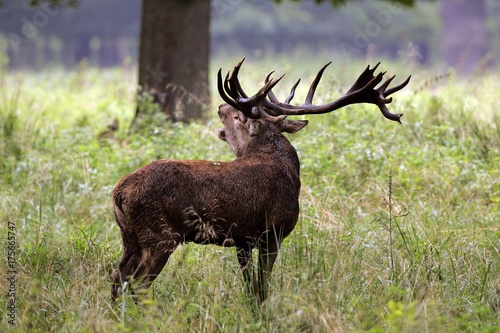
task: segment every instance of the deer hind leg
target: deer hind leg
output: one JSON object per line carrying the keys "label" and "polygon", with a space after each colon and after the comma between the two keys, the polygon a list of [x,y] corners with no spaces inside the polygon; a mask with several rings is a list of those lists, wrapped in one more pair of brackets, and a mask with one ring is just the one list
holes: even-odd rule
{"label": "deer hind leg", "polygon": [[118,268],[114,270],[111,277],[112,281],[112,301],[114,302],[118,296],[120,294],[124,291],[125,283],[128,282],[129,278],[137,267],[141,258],[141,250],[135,238],[134,242],[129,242],[126,246],[124,240],[124,253]]}
{"label": "deer hind leg", "polygon": [[237,245],[236,248],[238,261],[240,265],[244,280],[247,291],[249,295],[255,295],[257,291],[257,282],[254,271],[252,261],[252,246],[249,244],[245,244],[247,245],[241,246]]}
{"label": "deer hind leg", "polygon": [[138,282],[138,288],[144,292],[148,289],[163,269],[169,258],[179,243],[178,240],[162,240],[155,238],[149,238],[141,242],[141,254],[140,261],[133,275],[133,280]]}
{"label": "deer hind leg", "polygon": [[111,276],[112,284],[112,301],[114,302],[120,293],[121,294],[124,290],[125,284],[136,269],[141,258],[141,250],[137,235],[131,228],[128,217],[126,217],[124,213],[119,210],[115,210],[115,214],[117,222],[121,229],[124,252],[121,260],[117,269],[114,270]]}
{"label": "deer hind leg", "polygon": [[173,251],[171,251],[156,253],[150,249],[142,250],[142,255],[141,260],[136,270],[133,275],[133,280],[138,282],[137,290],[140,290],[140,293],[145,293],[152,283],[157,277],[160,273],[167,262],[169,257]]}

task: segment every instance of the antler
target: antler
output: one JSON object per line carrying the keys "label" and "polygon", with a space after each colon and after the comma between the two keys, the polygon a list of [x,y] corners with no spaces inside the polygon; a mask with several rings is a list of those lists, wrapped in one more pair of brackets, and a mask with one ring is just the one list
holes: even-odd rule
{"label": "antler", "polygon": [[377,105],[384,116],[388,119],[401,123],[402,114],[395,114],[390,112],[386,105],[392,102],[392,98],[387,97],[402,89],[410,82],[411,75],[402,83],[392,88],[387,89],[395,76],[390,77],[377,88],[375,88],[382,80],[386,72],[380,72],[374,77],[374,73],[380,62],[371,69],[369,65],[361,74],[350,89],[341,97],[324,105],[313,105],[312,101],[317,87],[325,69],[331,62],[325,65],[317,74],[310,87],[305,101],[302,105],[296,106],[289,104],[293,98],[300,79],[294,85],[284,103],[279,102],[271,89],[281,80],[283,76],[275,80],[270,77],[273,72],[267,75],[264,86],[254,95],[249,97],[243,90],[238,79],[238,74],[244,59],[244,57],[235,67],[232,73],[227,74],[223,83],[222,79],[221,68],[218,73],[218,90],[224,101],[239,110],[246,116],[252,118],[273,118],[284,115],[299,115],[328,113],[350,104],[368,103]]}

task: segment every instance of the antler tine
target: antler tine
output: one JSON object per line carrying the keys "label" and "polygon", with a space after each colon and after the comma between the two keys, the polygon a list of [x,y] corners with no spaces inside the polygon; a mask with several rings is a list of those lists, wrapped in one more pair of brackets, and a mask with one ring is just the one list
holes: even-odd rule
{"label": "antler tine", "polygon": [[[293,99],[295,95],[295,91],[297,87],[301,80],[300,77],[294,85],[293,85],[289,94],[285,100],[284,103],[288,103]],[[274,94],[271,89],[268,93],[268,96],[271,102],[274,103],[280,103],[275,94]],[[265,80],[265,84],[266,83],[268,82],[271,75],[272,73],[273,75],[274,71],[273,69],[267,76]]]}
{"label": "antler tine", "polygon": [[228,104],[235,108],[237,108],[238,107],[235,101],[230,98],[226,93],[225,89],[224,88],[222,77],[222,69],[219,69],[217,77],[217,85],[219,93],[223,100]]}
{"label": "antler tine", "polygon": [[238,94],[232,90],[232,87],[230,86],[229,81],[230,72],[228,71],[224,80],[224,90],[228,93],[231,98],[236,101],[237,97],[238,99]]}
{"label": "antler tine", "polygon": [[295,92],[296,88],[300,82],[301,81],[300,77],[297,82],[293,85],[289,95],[285,100],[284,103],[288,103],[292,100],[295,95]]}
{"label": "antler tine", "polygon": [[385,97],[389,96],[394,93],[404,88],[410,82],[411,76],[411,74],[404,82],[396,86],[386,90],[385,92],[384,90],[384,95]]}
{"label": "antler tine", "polygon": [[371,81],[373,80],[374,76],[373,74],[380,64],[380,62],[379,61],[371,70],[369,64],[366,68],[360,75],[353,85],[348,91],[347,93],[358,90],[359,89],[365,86]]}
{"label": "antler tine", "polygon": [[284,76],[283,74],[282,76],[275,80],[276,79],[272,79],[266,80],[266,81],[265,85],[253,96],[248,98],[240,98],[238,101],[239,104],[249,104],[253,103],[257,104],[261,99],[265,99],[265,98],[276,85]]}
{"label": "antler tine", "polygon": [[[371,70],[372,76],[373,74],[381,63],[382,62],[378,62]],[[368,64],[368,68],[370,67]]]}
{"label": "antler tine", "polygon": [[274,70],[272,71],[267,75],[265,79],[265,83],[267,83],[270,79],[271,75],[275,72]]}
{"label": "antler tine", "polygon": [[261,92],[265,95],[267,95],[274,87],[279,82],[280,82],[285,75],[284,73],[283,75],[278,78],[279,79],[273,80],[275,79],[270,79],[270,80],[261,90]]}
{"label": "antler tine", "polygon": [[319,71],[312,83],[309,90],[304,104],[302,105],[312,105],[312,100],[314,96],[316,88],[320,81],[324,71],[332,62],[330,60],[330,62],[323,66]]}
{"label": "antler tine", "polygon": [[[380,104],[382,105],[377,105],[384,116],[386,118],[393,121],[396,121],[401,124],[401,120],[399,119],[404,115],[402,114],[395,114],[390,112],[385,104]],[[392,99],[391,100],[392,102]]]}
{"label": "antler tine", "polygon": [[[390,77],[378,88],[377,87],[377,91],[382,91],[382,92],[386,90],[389,85],[395,77],[395,75],[394,75]],[[386,97],[385,95],[384,97]]]}
{"label": "antler tine", "polygon": [[[275,103],[279,103],[279,101],[274,93],[270,90],[268,93],[268,96],[271,101],[271,102]],[[266,76],[265,80],[265,84],[270,80],[270,76],[274,73],[274,70],[273,70]]]}
{"label": "antler tine", "polygon": [[[301,80],[300,78],[299,78],[296,83],[292,86],[291,90],[288,96],[285,100],[284,103],[289,103],[293,98],[295,94],[296,87],[297,87]],[[280,103],[275,94],[274,94],[271,89],[268,93],[268,96],[271,102],[274,103]],[[267,83],[269,81],[270,77],[275,71],[273,70],[267,75],[265,79],[265,83]]]}
{"label": "antler tine", "polygon": [[245,59],[244,57],[234,68],[230,78],[229,79],[229,86],[230,86],[233,93],[239,97],[248,98],[248,96],[243,90],[241,87],[238,77],[239,71]]}

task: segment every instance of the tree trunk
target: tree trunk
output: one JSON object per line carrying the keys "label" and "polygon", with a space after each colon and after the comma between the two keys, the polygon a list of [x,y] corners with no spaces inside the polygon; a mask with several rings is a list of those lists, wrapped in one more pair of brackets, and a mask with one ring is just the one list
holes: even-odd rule
{"label": "tree trunk", "polygon": [[[210,101],[208,78],[210,1],[204,0],[143,0],[141,25],[139,59],[139,84],[143,92],[149,92],[167,115],[174,121],[185,121],[201,117],[203,109]],[[140,115],[141,111],[138,105],[136,116]]]}
{"label": "tree trunk", "polygon": [[458,72],[464,74],[469,74],[479,65],[485,66],[489,62],[487,58],[488,53],[491,49],[490,38],[486,24],[486,8],[485,0],[442,0],[441,9],[441,15],[443,26],[443,40],[442,45],[443,59],[447,65],[455,67]]}

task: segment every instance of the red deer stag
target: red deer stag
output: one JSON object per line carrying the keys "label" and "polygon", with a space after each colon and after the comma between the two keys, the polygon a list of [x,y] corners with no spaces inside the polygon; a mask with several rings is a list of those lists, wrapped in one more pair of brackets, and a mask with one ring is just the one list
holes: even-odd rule
{"label": "red deer stag", "polygon": [[[226,104],[222,104],[217,112],[224,126],[219,132],[219,138],[226,141],[236,156],[235,160],[228,162],[194,161],[184,160],[178,161],[165,159],[152,162],[121,179],[113,190],[114,211],[123,239],[124,253],[118,267],[112,274],[112,295],[113,301],[122,292],[130,279],[137,282],[139,288],[148,288],[164,267],[169,257],[180,243],[216,244],[222,246],[234,246],[248,291],[255,294],[259,301],[266,300],[268,289],[268,278],[283,240],[293,230],[299,216],[300,165],[296,151],[282,132],[295,133],[307,125],[307,120],[288,120],[285,116],[327,113],[350,104],[369,103],[377,105],[386,118],[399,122],[402,115],[390,113],[386,106],[392,99],[387,97],[408,85],[410,77],[400,85],[388,89],[392,76],[377,88],[386,72],[373,75],[378,65],[371,69],[367,67],[346,94],[333,102],[323,105],[312,105],[313,96],[326,65],[319,71],[309,90],[304,104],[296,106],[290,104],[299,81],[293,87],[287,99],[280,103],[271,89],[282,79],[273,80],[268,75],[262,88],[251,98],[241,88],[238,75],[243,59],[223,81],[220,69],[218,75],[218,90]],[[251,262],[253,248],[259,249],[258,273],[254,273]]]}

